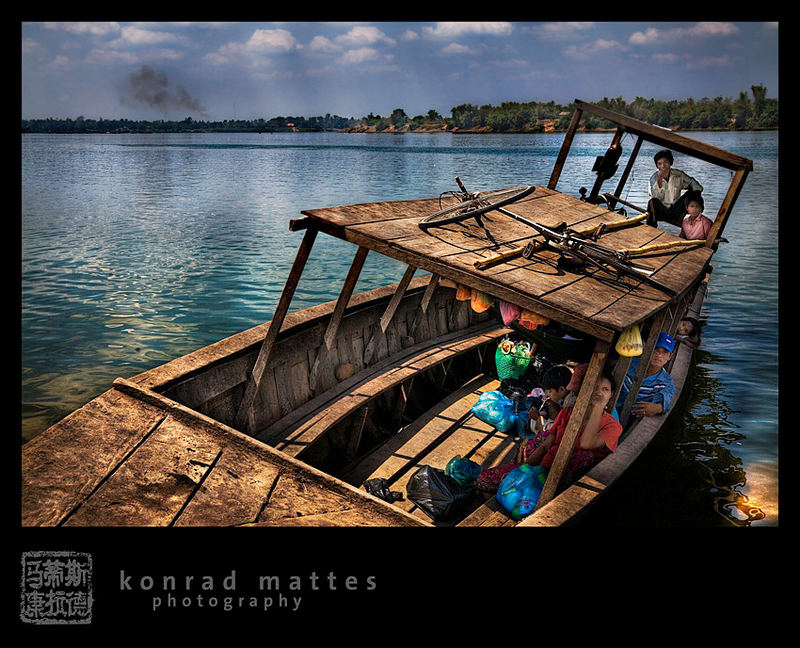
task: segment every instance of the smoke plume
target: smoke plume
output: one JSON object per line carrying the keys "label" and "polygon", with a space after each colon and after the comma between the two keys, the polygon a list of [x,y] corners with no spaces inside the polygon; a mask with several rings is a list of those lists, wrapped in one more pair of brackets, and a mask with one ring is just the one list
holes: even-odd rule
{"label": "smoke plume", "polygon": [[131,73],[124,82],[118,86],[119,100],[123,105],[138,107],[144,106],[156,109],[165,114],[172,109],[193,112],[207,118],[204,108],[198,99],[192,98],[188,92],[181,86],[177,86],[174,90],[170,88],[170,83],[166,74],[155,70],[148,66],[143,65],[138,72]]}

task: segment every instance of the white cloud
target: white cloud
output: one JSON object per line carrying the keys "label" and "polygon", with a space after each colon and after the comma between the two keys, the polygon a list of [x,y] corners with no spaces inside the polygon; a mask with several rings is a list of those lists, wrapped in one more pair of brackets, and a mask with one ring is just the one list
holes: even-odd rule
{"label": "white cloud", "polygon": [[452,43],[445,47],[441,49],[441,53],[445,55],[472,55],[477,53],[476,51],[466,46],[456,43]]}
{"label": "white cloud", "polygon": [[70,61],[67,57],[62,55],[57,55],[48,65],[48,67],[54,70],[59,70],[64,69],[70,66]]}
{"label": "white cloud", "polygon": [[725,67],[729,66],[731,62],[728,56],[721,56],[717,57],[705,57],[687,63],[686,67],[692,69],[703,69]]}
{"label": "white cloud", "polygon": [[346,51],[339,59],[339,62],[350,65],[351,64],[357,64],[367,62],[375,61],[379,59],[380,55],[376,49],[367,47],[360,48],[354,49]]}
{"label": "white cloud", "polygon": [[576,33],[592,28],[596,24],[593,22],[550,22],[525,28],[525,31],[540,37],[544,39],[551,40],[561,39],[575,36]]}
{"label": "white cloud", "polygon": [[618,42],[613,40],[598,39],[592,42],[579,45],[570,45],[564,49],[564,54],[570,58],[579,59],[586,59],[607,53],[616,52],[621,52],[626,50],[625,46]]}
{"label": "white cloud", "polygon": [[96,48],[91,51],[85,60],[86,63],[100,65],[109,65],[119,63],[129,65],[138,64],[142,61],[139,56],[130,52],[125,52],[112,49],[100,48]]}
{"label": "white cloud", "polygon": [[735,24],[726,22],[699,22],[689,27],[675,27],[666,29],[650,28],[644,31],[638,31],[631,34],[628,42],[633,45],[649,45],[666,43],[684,39],[713,37],[734,35],[739,33],[739,29]]}
{"label": "white cloud", "polygon": [[404,31],[399,37],[402,40],[408,41],[411,40],[415,40],[419,38],[419,34],[414,31],[409,29]]}
{"label": "white cloud", "polygon": [[378,43],[383,43],[389,45],[394,45],[395,41],[387,36],[378,28],[371,26],[366,26],[360,25],[352,28],[347,34],[341,35],[335,38],[335,42],[345,47],[361,47]]}
{"label": "white cloud", "polygon": [[331,40],[323,36],[315,36],[310,43],[308,47],[312,51],[326,53],[331,53],[341,51],[341,47],[332,42]]}
{"label": "white cloud", "polygon": [[83,35],[88,34],[96,36],[106,36],[112,34],[120,33],[120,25],[116,22],[44,22],[44,27],[48,29],[67,31],[74,34]]}
{"label": "white cloud", "polygon": [[461,36],[478,34],[504,36],[512,33],[513,27],[511,23],[507,22],[438,22],[435,27],[424,26],[422,29],[423,36],[430,38],[436,38],[447,39],[456,38]]}
{"label": "white cloud", "polygon": [[260,29],[255,31],[245,45],[245,50],[256,53],[268,53],[287,52],[295,48],[297,44],[295,39],[291,33],[283,29],[266,30],[268,29]]}
{"label": "white cloud", "polygon": [[676,54],[672,53],[660,53],[652,55],[651,59],[656,63],[675,63],[679,61],[681,57]]}
{"label": "white cloud", "polygon": [[185,40],[169,32],[154,31],[134,26],[126,26],[121,28],[121,35],[119,41],[133,45],[155,45],[167,43],[178,43]]}
{"label": "white cloud", "polygon": [[207,53],[203,57],[203,61],[212,65],[240,64],[251,65],[263,65],[266,61],[265,56],[272,54],[279,54],[288,52],[299,47],[295,38],[291,33],[283,29],[257,29],[245,43],[237,42],[231,42],[221,46],[214,52]]}
{"label": "white cloud", "polygon": [[22,54],[32,54],[42,50],[42,46],[38,42],[31,38],[23,38],[21,43],[22,47]]}

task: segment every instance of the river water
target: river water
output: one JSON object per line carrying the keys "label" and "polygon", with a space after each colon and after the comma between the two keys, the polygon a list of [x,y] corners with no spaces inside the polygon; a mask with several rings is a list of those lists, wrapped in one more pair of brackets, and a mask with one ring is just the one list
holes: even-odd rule
{"label": "river water", "polygon": [[[28,440],[110,387],[113,378],[131,376],[271,318],[302,235],[288,232],[288,222],[305,209],[361,202],[432,197],[454,189],[457,175],[471,191],[521,184],[546,184],[564,134],[509,135],[437,134],[252,133],[248,134],[22,135],[21,287],[22,291],[22,440]],[[778,132],[700,132],[687,135],[751,158],[755,164],[723,235],[731,241],[716,253],[708,297],[702,312],[703,341],[677,417],[617,486],[614,494],[582,523],[595,526],[773,526],[778,518]],[[352,257],[351,244],[327,237],[315,246],[291,306],[292,311],[336,298]],[[592,163],[610,144],[610,134],[577,134],[557,188],[572,195],[593,184]],[[731,173],[677,154],[674,164],[703,183],[707,215],[713,218],[731,180]],[[404,268],[399,262],[369,254],[356,290],[366,290],[399,280]],[[652,171],[655,146],[643,144],[623,198],[637,205],[647,205],[646,182]],[[623,140],[622,170],[634,142],[628,134]],[[613,192],[617,176],[603,186]]]}

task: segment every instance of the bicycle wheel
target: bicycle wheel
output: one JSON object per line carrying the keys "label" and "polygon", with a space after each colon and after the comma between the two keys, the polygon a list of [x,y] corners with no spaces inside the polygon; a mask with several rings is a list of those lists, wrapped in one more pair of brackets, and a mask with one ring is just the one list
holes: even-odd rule
{"label": "bicycle wheel", "polygon": [[534,191],[535,187],[532,184],[505,189],[476,193],[466,200],[438,211],[422,219],[418,226],[424,230],[433,227],[462,221],[470,218],[477,217],[485,213],[516,201],[528,195]]}

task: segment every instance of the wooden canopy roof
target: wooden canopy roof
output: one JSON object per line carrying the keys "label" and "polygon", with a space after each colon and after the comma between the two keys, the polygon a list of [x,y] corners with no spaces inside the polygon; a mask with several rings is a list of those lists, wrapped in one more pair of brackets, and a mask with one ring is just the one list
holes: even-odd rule
{"label": "wooden canopy roof", "polygon": [[[533,311],[603,340],[611,340],[617,332],[643,321],[671,301],[669,296],[657,288],[626,278],[619,280],[603,272],[560,267],[555,251],[540,251],[530,260],[520,257],[483,270],[476,269],[474,263],[514,247],[524,246],[536,233],[532,228],[496,211],[485,215],[482,228],[474,220],[433,228],[424,233],[418,226],[420,219],[440,209],[439,198],[367,203],[302,211],[307,218],[293,224],[293,228],[312,227],[422,269],[484,292],[493,297]],[[530,196],[506,208],[517,214],[551,228],[564,221],[575,230],[619,220],[619,214],[543,186],[538,186]],[[637,260],[657,270],[652,277],[681,296],[703,276],[713,251],[708,246],[663,253]],[[677,237],[653,227],[638,224],[601,235],[599,242],[604,246],[619,249],[676,241]]]}

